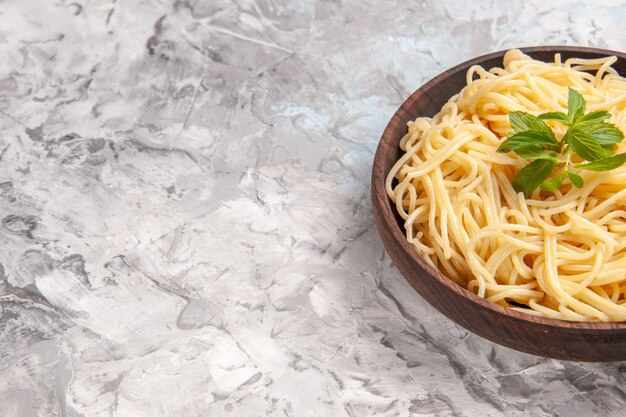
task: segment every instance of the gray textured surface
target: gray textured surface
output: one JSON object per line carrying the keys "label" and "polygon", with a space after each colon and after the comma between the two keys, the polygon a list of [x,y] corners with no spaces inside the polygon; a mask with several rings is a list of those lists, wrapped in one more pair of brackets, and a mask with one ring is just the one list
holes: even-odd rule
{"label": "gray textured surface", "polygon": [[242,0],[238,1],[0,1],[0,416],[239,416],[620,416],[626,404],[624,364],[580,364],[541,359],[502,348],[466,332],[438,314],[408,287],[385,253],[373,226],[368,187],[370,165],[378,138],[394,109],[421,83],[446,68],[484,52],[532,44],[580,44],[625,50],[626,2],[614,1],[443,1],[399,2]]}

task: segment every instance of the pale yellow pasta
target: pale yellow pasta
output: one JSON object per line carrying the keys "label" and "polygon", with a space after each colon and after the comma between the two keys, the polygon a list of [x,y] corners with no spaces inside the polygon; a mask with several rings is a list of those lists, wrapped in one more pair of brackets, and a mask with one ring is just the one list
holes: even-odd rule
{"label": "pale yellow pasta", "polygon": [[[570,59],[562,62],[558,53],[552,63],[536,61],[517,50],[510,50],[503,58],[503,67],[487,70],[476,65],[467,72],[467,86],[444,105],[434,118],[420,118],[408,123],[408,132],[399,145],[405,153],[390,171],[386,181],[387,192],[404,221],[407,239],[424,258],[448,277],[481,297],[526,313],[559,319],[578,321],[626,321],[626,166],[604,173],[579,171],[586,184],[579,190],[566,181],[555,193],[536,190],[529,199],[512,188],[511,179],[527,162],[512,154],[497,153],[497,147],[511,131],[508,115],[510,111],[524,111],[536,115],[550,111],[567,111],[568,87],[574,88],[584,96],[588,111],[606,110],[612,115],[609,121],[626,132],[626,82],[611,66],[616,60],[615,56],[592,60]],[[555,122],[548,122],[559,138],[564,132],[564,127]]]}

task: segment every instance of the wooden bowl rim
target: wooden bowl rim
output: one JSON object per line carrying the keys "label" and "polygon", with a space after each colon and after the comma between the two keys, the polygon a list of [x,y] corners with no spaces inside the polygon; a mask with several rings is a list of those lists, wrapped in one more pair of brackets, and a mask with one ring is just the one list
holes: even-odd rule
{"label": "wooden bowl rim", "polygon": [[[578,322],[542,317],[520,312],[497,304],[480,297],[446,277],[439,271],[429,265],[407,240],[403,230],[396,220],[391,201],[387,195],[383,182],[372,182],[372,190],[373,196],[384,196],[384,198],[373,198],[374,204],[378,204],[379,200],[385,202],[379,207],[382,213],[381,219],[382,225],[390,230],[394,239],[399,242],[402,250],[406,252],[415,263],[422,267],[430,277],[437,280],[456,295],[470,300],[480,309],[488,309],[509,317],[515,321],[522,322],[526,325],[539,325],[587,334],[594,334],[621,333],[626,332],[626,322]],[[397,147],[401,138],[394,138],[392,134],[392,126],[398,122],[405,123],[409,120],[394,120],[400,118],[399,114],[404,113],[410,108],[417,97],[426,93],[436,85],[461,72],[465,73],[473,65],[479,65],[494,58],[503,57],[506,52],[511,49],[518,49],[527,54],[551,52],[557,53],[562,52],[574,53],[579,52],[594,54],[600,57],[613,55],[626,61],[626,54],[618,51],[591,47],[549,45],[547,46],[535,46],[506,49],[479,56],[461,63],[441,73],[427,82],[410,95],[396,111],[385,128],[375,154],[372,170],[372,179],[377,177],[373,174],[380,172],[379,178],[386,178],[387,172],[383,172],[384,156],[384,148],[383,143],[391,143]]]}

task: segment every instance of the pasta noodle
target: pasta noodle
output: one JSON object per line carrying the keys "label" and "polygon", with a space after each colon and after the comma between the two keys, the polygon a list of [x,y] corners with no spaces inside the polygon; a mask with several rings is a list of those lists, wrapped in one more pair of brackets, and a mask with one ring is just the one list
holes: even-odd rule
{"label": "pasta noodle", "polygon": [[[407,239],[424,258],[447,277],[487,300],[530,314],[572,321],[626,321],[626,166],[607,172],[578,171],[586,184],[579,190],[566,181],[554,193],[535,190],[530,198],[516,192],[511,185],[512,177],[528,162],[511,153],[499,153],[495,150],[511,131],[508,115],[511,111],[523,111],[536,115],[550,111],[567,111],[568,86],[583,94],[588,111],[606,110],[612,115],[609,121],[626,132],[626,81],[610,66],[618,60],[613,56],[594,60],[570,59],[563,62],[557,53],[552,63],[536,61],[517,50],[509,50],[504,57],[503,68],[485,69],[476,65],[467,72],[467,85],[447,102],[433,119],[422,117],[408,123],[408,132],[400,141],[400,148],[405,152],[390,171],[386,181],[386,189],[404,223]],[[564,134],[564,127],[555,122],[547,122],[559,137]],[[625,152],[624,145],[619,144],[618,152]]]}

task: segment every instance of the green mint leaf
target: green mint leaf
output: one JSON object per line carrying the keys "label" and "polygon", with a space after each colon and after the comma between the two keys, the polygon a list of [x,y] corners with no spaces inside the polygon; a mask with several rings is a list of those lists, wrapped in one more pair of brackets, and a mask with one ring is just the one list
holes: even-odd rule
{"label": "green mint leaf", "polygon": [[569,128],[562,140],[566,141],[579,156],[589,161],[594,161],[610,157],[612,155],[612,151],[603,147],[589,134],[577,128]]}
{"label": "green mint leaf", "polygon": [[533,139],[517,136],[521,134],[520,132],[509,137],[502,142],[498,147],[497,152],[504,153],[510,152],[520,148],[531,146],[540,147]]}
{"label": "green mint leaf", "polygon": [[550,180],[544,181],[541,185],[541,190],[544,191],[553,191],[557,190],[563,181],[564,177],[564,172],[562,171]]}
{"label": "green mint leaf", "polygon": [[607,150],[610,155],[614,155],[617,148],[616,144],[612,143],[613,144],[603,144],[601,145],[603,148]]}
{"label": "green mint leaf", "polygon": [[584,113],[586,106],[583,96],[572,88],[568,88],[568,117],[572,124],[576,123],[578,120]]}
{"label": "green mint leaf", "polygon": [[609,112],[605,111],[594,111],[582,116],[578,121],[578,123],[585,123],[583,122],[592,123],[598,123],[602,122],[607,119],[611,116]]}
{"label": "green mint leaf", "polygon": [[566,171],[568,177],[571,183],[577,188],[582,188],[584,184],[584,182],[583,178],[579,175],[570,171]]}
{"label": "green mint leaf", "polygon": [[569,118],[565,113],[561,112],[548,112],[542,114],[538,116],[538,119],[543,120],[554,120],[559,122],[566,126],[570,126],[571,123]]}
{"label": "green mint leaf", "polygon": [[517,192],[523,192],[527,199],[529,198],[534,190],[548,177],[557,164],[557,161],[546,159],[537,159],[521,169],[512,180],[512,185]]}
{"label": "green mint leaf", "polygon": [[557,157],[558,153],[551,151],[547,151],[544,149],[534,146],[528,146],[530,147],[519,148],[515,150],[515,153],[521,158],[529,160],[542,159],[546,159],[551,160],[558,163]]}
{"label": "green mint leaf", "polygon": [[499,152],[506,153],[520,148],[527,147],[530,145],[544,149],[555,150],[553,151],[559,150],[559,145],[554,136],[542,131],[530,130],[526,131],[515,133],[507,138],[506,140],[501,143],[497,150]]}
{"label": "green mint leaf", "polygon": [[509,120],[515,134],[516,133],[524,132],[529,130],[543,132],[554,137],[554,134],[548,125],[546,125],[543,121],[538,119],[537,117],[525,112],[518,111],[514,111],[509,113]]}
{"label": "green mint leaf", "polygon": [[574,164],[573,166],[579,169],[594,171],[609,171],[619,167],[623,165],[626,161],[626,153],[622,153],[606,158],[597,160],[589,163],[583,164]]}
{"label": "green mint leaf", "polygon": [[624,137],[623,132],[612,124],[603,122],[599,123],[595,123],[586,121],[581,121],[576,124],[576,128],[590,135],[600,144],[613,144],[621,142]]}
{"label": "green mint leaf", "polygon": [[[517,192],[523,192],[528,199],[539,186],[544,191],[556,191],[563,182],[566,175],[573,186],[579,188],[583,187],[584,181],[580,175],[568,170],[563,170],[548,180],[554,168],[566,164],[558,160],[559,154],[567,153],[567,165],[570,161],[570,148],[579,157],[590,162],[573,164],[578,169],[594,171],[609,171],[619,167],[626,163],[626,153],[614,155],[617,146],[624,138],[624,133],[614,125],[604,121],[612,116],[606,111],[596,111],[585,114],[586,104],[582,95],[570,87],[568,93],[568,112],[549,112],[536,116],[518,111],[509,113],[509,119],[513,132],[498,147],[497,152],[514,152],[521,158],[531,161],[516,174],[512,181],[512,185]],[[569,128],[561,140],[557,141],[554,132],[543,120],[555,120]]]}

